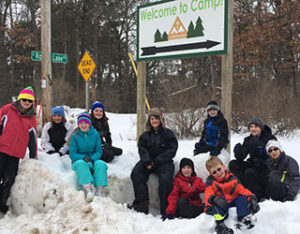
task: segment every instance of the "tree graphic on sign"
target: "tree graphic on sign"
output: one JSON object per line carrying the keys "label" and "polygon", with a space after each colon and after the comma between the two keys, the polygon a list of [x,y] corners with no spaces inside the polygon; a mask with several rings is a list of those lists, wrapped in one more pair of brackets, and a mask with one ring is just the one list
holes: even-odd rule
{"label": "tree graphic on sign", "polygon": [[192,21],[190,23],[188,29],[187,38],[195,37],[199,37],[204,35],[203,30],[204,32],[204,29],[202,23],[201,17],[199,16],[196,22],[196,26],[194,28],[194,25]]}
{"label": "tree graphic on sign", "polygon": [[168,41],[168,35],[165,31],[162,36],[162,41]]}
{"label": "tree graphic on sign", "polygon": [[162,40],[161,34],[159,30],[160,29],[157,29],[154,36],[154,42],[161,42]]}

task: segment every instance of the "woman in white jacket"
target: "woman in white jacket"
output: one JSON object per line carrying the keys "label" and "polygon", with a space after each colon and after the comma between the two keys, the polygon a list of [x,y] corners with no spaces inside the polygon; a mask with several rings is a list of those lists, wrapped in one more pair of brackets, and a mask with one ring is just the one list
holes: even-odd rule
{"label": "woman in white jacket", "polygon": [[45,125],[42,132],[41,141],[41,145],[43,149],[43,150],[49,154],[57,153],[61,156],[68,153],[69,148],[67,143],[69,138],[73,131],[73,125],[66,121],[63,105],[58,107],[56,107],[52,108],[51,113],[51,121],[45,124]]}

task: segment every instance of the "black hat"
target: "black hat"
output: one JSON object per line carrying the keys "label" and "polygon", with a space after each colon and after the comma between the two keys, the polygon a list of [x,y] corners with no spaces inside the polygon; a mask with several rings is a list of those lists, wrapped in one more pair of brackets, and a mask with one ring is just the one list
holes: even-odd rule
{"label": "black hat", "polygon": [[182,158],[180,162],[180,173],[182,169],[182,168],[186,166],[190,166],[191,167],[193,172],[192,175],[196,175],[195,174],[194,164],[192,160],[188,158]]}
{"label": "black hat", "polygon": [[257,118],[254,118],[249,122],[248,127],[249,129],[251,124],[255,124],[256,126],[260,127],[261,130],[263,130],[264,126],[264,124],[261,119]]}
{"label": "black hat", "polygon": [[220,111],[220,107],[218,105],[216,101],[210,101],[207,105],[206,110],[208,111],[212,109],[214,109],[218,111]]}

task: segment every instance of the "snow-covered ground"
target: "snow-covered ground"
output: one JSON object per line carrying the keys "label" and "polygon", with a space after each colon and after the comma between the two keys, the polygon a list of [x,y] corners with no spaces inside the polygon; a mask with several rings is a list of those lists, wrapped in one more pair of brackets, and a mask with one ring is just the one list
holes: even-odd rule
{"label": "snow-covered ground", "polygon": [[[83,192],[77,190],[76,176],[71,169],[69,156],[60,157],[39,152],[39,160],[26,159],[21,162],[18,175],[11,192],[11,209],[4,217],[0,218],[0,233],[101,233],[113,234],[117,233],[136,234],[144,233],[151,234],[166,233],[179,234],[202,233],[214,233],[214,217],[203,214],[194,219],[178,219],[162,221],[158,212],[157,180],[156,176],[151,176],[149,182],[151,214],[145,215],[126,208],[126,203],[131,203],[134,199],[132,186],[129,175],[134,165],[139,159],[136,143],[136,116],[132,114],[119,114],[107,113],[109,120],[114,145],[123,149],[123,155],[116,157],[112,163],[108,164],[109,186],[105,189],[106,197],[96,198],[90,203],[85,202]],[[296,201],[282,203],[268,200],[261,203],[261,209],[257,215],[257,224],[255,228],[247,231],[247,233],[284,234],[295,234],[300,232],[300,197]],[[193,158],[192,153],[196,139],[179,141],[179,147],[175,158],[176,172],[178,168],[178,163],[182,157],[191,157],[194,161],[198,175],[205,179],[207,173],[204,167],[204,162],[208,158],[207,154],[199,155]],[[293,156],[300,164],[300,150],[298,146],[300,139],[300,130],[291,137],[287,138],[279,137],[284,149],[287,154]],[[77,114],[83,110],[77,109],[67,109],[67,118],[75,123]],[[230,209],[230,217],[226,222],[232,229],[236,221],[236,213],[234,209]],[[233,134],[231,141],[231,149],[238,142],[242,142],[244,135]],[[221,157],[227,164],[230,159],[230,154],[223,153]],[[241,233],[239,230],[234,233]]]}

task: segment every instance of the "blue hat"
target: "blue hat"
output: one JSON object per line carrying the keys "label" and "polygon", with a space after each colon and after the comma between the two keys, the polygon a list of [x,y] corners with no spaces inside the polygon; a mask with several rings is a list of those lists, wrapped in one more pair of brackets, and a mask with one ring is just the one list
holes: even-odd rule
{"label": "blue hat", "polygon": [[53,107],[51,110],[51,116],[55,115],[59,115],[60,116],[65,117],[64,108],[63,106],[55,106],[57,107]]}
{"label": "blue hat", "polygon": [[92,113],[94,109],[97,108],[102,108],[103,110],[104,111],[105,111],[105,107],[104,106],[101,102],[97,101],[93,103],[91,109]]}

